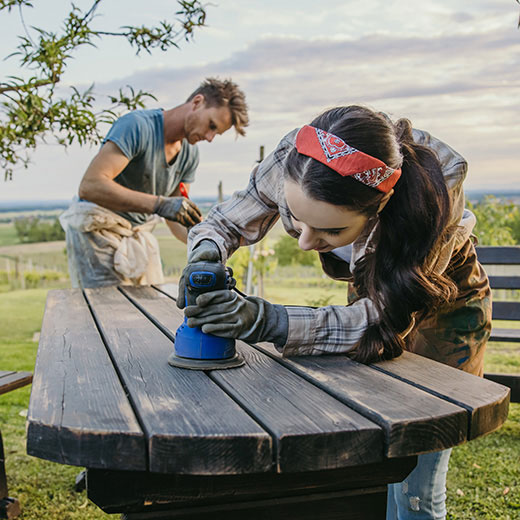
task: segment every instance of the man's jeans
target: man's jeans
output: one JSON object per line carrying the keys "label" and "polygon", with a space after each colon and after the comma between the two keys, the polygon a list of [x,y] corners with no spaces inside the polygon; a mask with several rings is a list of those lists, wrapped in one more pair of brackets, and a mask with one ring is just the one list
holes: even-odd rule
{"label": "man's jeans", "polygon": [[446,518],[446,478],[451,449],[443,451],[419,455],[417,466],[403,482],[388,485],[388,495],[386,520],[442,520]]}

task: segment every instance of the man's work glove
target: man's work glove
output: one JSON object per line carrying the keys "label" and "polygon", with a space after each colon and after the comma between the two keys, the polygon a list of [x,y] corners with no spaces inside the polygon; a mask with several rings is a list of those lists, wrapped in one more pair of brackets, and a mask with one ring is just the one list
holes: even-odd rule
{"label": "man's work glove", "polygon": [[[188,264],[189,264],[201,261],[220,262],[221,260],[220,252],[216,244],[211,240],[207,239],[201,241],[190,253],[188,257]],[[188,266],[186,266],[183,271],[179,280],[178,287],[178,297],[176,301],[177,306],[180,310],[185,307],[184,293],[185,291],[185,272]]]}
{"label": "man's work glove", "polygon": [[287,342],[288,326],[288,315],[286,309],[281,305],[274,305],[260,298],[251,296],[244,298],[235,291],[229,290],[220,290],[202,294],[197,297],[197,305],[188,306],[185,310],[188,327],[201,327],[203,332],[226,338],[240,339],[251,343],[267,341],[283,346]]}
{"label": "man's work glove", "polygon": [[168,197],[158,196],[157,200],[154,207],[153,213],[163,217],[168,220],[177,222],[186,227],[190,227],[202,221],[201,213],[199,209],[191,200],[184,197]]}

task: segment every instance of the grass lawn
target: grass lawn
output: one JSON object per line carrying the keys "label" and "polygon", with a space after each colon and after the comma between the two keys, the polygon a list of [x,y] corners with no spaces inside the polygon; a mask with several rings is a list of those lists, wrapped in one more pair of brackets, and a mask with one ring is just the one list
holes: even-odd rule
{"label": "grass lawn", "polygon": [[19,243],[19,240],[14,225],[11,223],[0,223],[0,246],[7,246]]}
{"label": "grass lawn", "polygon": [[[511,520],[520,518],[520,405],[511,405],[509,418],[505,426],[496,432],[454,449],[448,480],[448,518],[466,520]],[[0,396],[0,428],[3,434],[10,495],[18,498],[23,506],[23,520],[88,520],[116,518],[105,514],[86,499],[86,494],[73,492],[74,479],[80,468],[61,465],[27,456],[25,452],[25,413],[29,403],[30,386]],[[37,347],[33,337],[40,328],[47,288],[0,293],[0,368],[16,370],[33,370]],[[314,286],[307,288],[293,280],[266,284],[266,297],[283,303],[312,302],[324,297],[330,298],[329,303],[342,303],[346,300],[344,284],[332,284],[319,278],[305,280]],[[520,352],[504,344],[489,345],[486,360],[486,370],[501,372],[520,372]]]}

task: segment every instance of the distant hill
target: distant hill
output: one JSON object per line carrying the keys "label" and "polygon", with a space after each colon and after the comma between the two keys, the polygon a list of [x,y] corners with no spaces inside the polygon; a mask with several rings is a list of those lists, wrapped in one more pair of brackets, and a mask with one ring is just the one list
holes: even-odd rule
{"label": "distant hill", "polygon": [[[70,205],[71,200],[22,200],[4,201],[0,200],[0,213],[39,211],[64,210]],[[216,198],[206,197],[194,197],[193,199],[195,203],[204,206],[211,206],[216,202]]]}
{"label": "distant hill", "polygon": [[[0,200],[0,213],[39,211],[64,210],[70,205],[70,200],[22,200],[4,201]],[[520,203],[520,191],[514,190],[491,191],[489,190],[465,190],[466,198],[474,203],[480,201],[487,195],[493,195],[499,198],[509,200]],[[194,202],[203,208],[208,208],[216,203],[216,198],[210,197],[193,197]],[[229,195],[224,198],[229,198]]]}
{"label": "distant hill", "polygon": [[518,204],[520,203],[520,191],[514,190],[491,191],[489,190],[465,190],[466,199],[474,203],[481,201],[485,196],[492,195],[500,199],[511,201]]}
{"label": "distant hill", "polygon": [[44,211],[53,210],[66,209],[70,203],[70,201],[58,200],[47,200],[43,201],[37,200],[25,200],[3,201],[0,200],[0,213],[12,212],[33,211],[43,210]]}

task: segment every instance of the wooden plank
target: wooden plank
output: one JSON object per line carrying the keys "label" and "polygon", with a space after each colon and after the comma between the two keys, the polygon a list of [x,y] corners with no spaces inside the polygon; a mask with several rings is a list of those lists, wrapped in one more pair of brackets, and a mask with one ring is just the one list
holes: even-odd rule
{"label": "wooden plank", "polygon": [[[150,471],[162,473],[197,474],[227,474],[269,471],[272,466],[271,437],[252,419],[203,372],[179,369],[168,365],[167,359],[173,348],[172,342],[121,293],[115,288],[102,288],[85,291],[105,340],[147,435]],[[164,302],[172,302],[168,297],[157,292]]]}
{"label": "wooden plank", "polygon": [[[330,469],[379,461],[383,456],[383,437],[381,428],[366,419],[329,395],[243,342],[237,342],[237,348],[247,362],[237,370],[220,370],[209,372],[209,376],[235,400],[260,424],[273,435],[276,445],[276,468],[278,472],[291,472]],[[157,290],[145,287],[122,287],[122,291],[151,318],[173,340],[176,329],[182,321],[182,314],[173,300],[157,297]]]}
{"label": "wooden plank", "polygon": [[520,320],[520,302],[504,301],[497,301],[492,303],[492,315],[493,319],[502,320]]}
{"label": "wooden plank", "polygon": [[255,347],[277,359],[277,360],[382,427],[385,433],[385,453],[388,458],[441,450],[462,443],[467,439],[468,415],[466,410],[368,366],[357,363],[343,356],[336,355],[283,358],[271,344],[263,343]]}
{"label": "wooden plank", "polygon": [[144,470],[146,466],[144,436],[123,389],[82,294],[79,290],[69,291],[49,290],[43,322],[28,415],[27,448],[28,454],[60,463],[100,468],[115,467],[130,470]]}
{"label": "wooden plank", "polygon": [[331,469],[380,461],[384,456],[384,439],[382,429],[330,395],[284,367],[264,354],[241,342],[237,342],[237,348],[246,361],[245,366],[235,371],[213,371],[209,375],[276,437],[277,472],[289,472]]}
{"label": "wooden plank", "polygon": [[493,327],[489,341],[510,342],[520,342],[520,329],[508,329],[494,328]]}
{"label": "wooden plank", "polygon": [[505,289],[507,290],[520,289],[520,276],[489,276],[489,280],[491,288],[496,289]]}
{"label": "wooden plank", "polygon": [[473,439],[495,430],[501,426],[507,418],[509,403],[509,391],[506,387],[442,364],[430,359],[405,351],[400,357],[392,360],[376,363],[371,366],[403,381],[407,382],[432,394],[447,400],[467,410],[469,415],[469,439]]}
{"label": "wooden plank", "polygon": [[520,374],[507,374],[485,373],[484,378],[494,382],[498,383],[507,387],[511,390],[510,401],[516,403],[520,402]]}
{"label": "wooden plank", "polygon": [[520,264],[520,246],[478,246],[476,249],[478,259],[481,264],[502,265],[509,265]]}
{"label": "wooden plank", "polygon": [[228,504],[256,499],[266,499],[287,496],[293,496],[379,486],[401,481],[409,474],[416,464],[416,456],[386,460],[378,463],[340,469],[314,472],[282,473],[272,473],[218,476],[168,475],[144,472],[127,472],[104,470],[87,470],[87,497],[108,514],[114,513],[150,510],[167,506],[184,507],[190,505]]}
{"label": "wooden plank", "polygon": [[0,394],[4,394],[13,390],[27,385],[31,383],[34,375],[30,372],[10,372],[2,371],[0,374]]}

